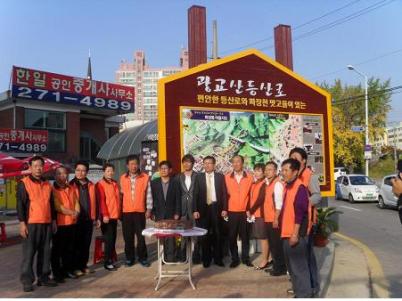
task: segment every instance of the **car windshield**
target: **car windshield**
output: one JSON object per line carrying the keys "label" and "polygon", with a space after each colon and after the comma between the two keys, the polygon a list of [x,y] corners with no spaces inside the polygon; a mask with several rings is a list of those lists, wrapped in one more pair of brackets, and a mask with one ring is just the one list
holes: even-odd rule
{"label": "car windshield", "polygon": [[352,185],[374,185],[375,183],[369,177],[365,176],[350,176],[350,181]]}

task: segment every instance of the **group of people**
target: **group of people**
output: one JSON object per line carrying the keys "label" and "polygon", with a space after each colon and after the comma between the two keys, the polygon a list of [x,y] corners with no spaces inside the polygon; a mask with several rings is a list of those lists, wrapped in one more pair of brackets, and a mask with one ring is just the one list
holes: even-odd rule
{"label": "group of people", "polygon": [[[56,169],[54,186],[42,178],[44,161],[42,157],[36,156],[29,161],[31,173],[20,181],[17,188],[17,206],[20,225],[20,233],[23,238],[23,257],[21,269],[21,280],[24,291],[32,291],[35,278],[33,270],[34,257],[37,253],[37,286],[56,286],[67,278],[76,278],[94,271],[87,266],[94,225],[101,229],[105,243],[104,268],[111,271],[118,269],[114,257],[118,219],[121,223],[125,247],[125,265],[131,267],[138,261],[143,267],[149,267],[146,242],[142,233],[146,226],[146,220],[182,219],[191,220],[194,225],[208,230],[207,234],[196,241],[192,256],[193,264],[202,263],[206,269],[212,264],[224,267],[223,257],[230,251],[231,260],[230,268],[235,268],[242,263],[257,270],[264,270],[273,276],[290,275],[294,294],[298,297],[312,297],[319,293],[318,273],[312,242],[315,218],[315,208],[321,199],[318,179],[307,166],[307,152],[301,148],[294,148],[280,167],[273,161],[254,165],[253,174],[244,170],[244,157],[236,154],[231,161],[233,172],[224,175],[216,171],[216,159],[212,156],[203,157],[203,173],[193,171],[195,160],[189,153],[182,158],[182,172],[174,176],[170,161],[161,161],[158,166],[159,177],[151,180],[148,174],[141,171],[139,155],[131,155],[126,158],[127,171],[121,175],[119,181],[114,180],[115,167],[109,163],[104,164],[103,177],[96,185],[87,179],[88,163],[79,161],[75,165],[75,178],[68,182],[68,170],[62,166]],[[171,238],[164,241],[166,261],[185,261],[185,241],[177,242]],[[254,266],[250,259],[249,252],[251,238],[259,240],[262,250],[261,261]],[[240,257],[237,244],[238,236],[241,241],[241,253]]]}

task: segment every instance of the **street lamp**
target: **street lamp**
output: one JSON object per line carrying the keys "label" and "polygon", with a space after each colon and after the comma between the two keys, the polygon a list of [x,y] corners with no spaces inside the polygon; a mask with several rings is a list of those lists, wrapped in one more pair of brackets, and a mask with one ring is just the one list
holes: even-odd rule
{"label": "street lamp", "polygon": [[[358,70],[352,65],[347,65],[347,69],[354,71],[364,78],[365,88],[365,146],[369,145],[369,138],[368,119],[368,76]],[[365,160],[366,164],[365,171],[366,176],[369,176],[369,160],[366,156]]]}

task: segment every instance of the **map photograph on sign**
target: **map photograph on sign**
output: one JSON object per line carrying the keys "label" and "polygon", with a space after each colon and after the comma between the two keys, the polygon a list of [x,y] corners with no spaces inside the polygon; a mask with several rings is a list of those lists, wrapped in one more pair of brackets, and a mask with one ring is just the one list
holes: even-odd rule
{"label": "map photograph on sign", "polygon": [[230,160],[236,153],[245,157],[245,165],[247,170],[252,170],[254,165],[258,163],[265,163],[271,160],[279,164],[287,158],[292,148],[303,146],[309,154],[309,160],[307,164],[312,168],[322,181],[324,180],[323,166],[322,125],[320,116],[288,114],[249,111],[207,110],[203,108],[181,108],[181,142],[183,154],[190,153],[196,158],[195,168],[198,172],[202,170],[202,161],[205,156],[212,155],[217,159],[217,170],[223,173],[231,172]]}

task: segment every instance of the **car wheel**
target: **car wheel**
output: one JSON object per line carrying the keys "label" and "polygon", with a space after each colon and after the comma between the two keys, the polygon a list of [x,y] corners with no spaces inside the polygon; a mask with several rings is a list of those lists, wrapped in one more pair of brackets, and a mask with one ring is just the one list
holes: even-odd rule
{"label": "car wheel", "polygon": [[350,203],[354,203],[355,202],[352,194],[349,194],[349,201]]}
{"label": "car wheel", "polygon": [[379,196],[378,204],[379,208],[383,209],[386,208],[386,204],[385,206],[384,200],[382,196]]}

